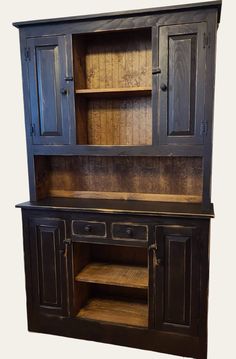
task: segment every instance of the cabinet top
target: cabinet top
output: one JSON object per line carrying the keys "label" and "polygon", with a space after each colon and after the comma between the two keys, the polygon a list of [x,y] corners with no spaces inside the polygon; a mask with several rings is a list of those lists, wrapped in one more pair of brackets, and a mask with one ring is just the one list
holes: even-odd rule
{"label": "cabinet top", "polygon": [[198,3],[177,5],[173,6],[159,7],[153,8],[132,10],[117,12],[102,13],[96,14],[87,15],[75,16],[60,18],[47,19],[27,21],[18,22],[14,22],[13,25],[18,28],[26,26],[39,25],[47,25],[51,23],[61,23],[77,21],[91,20],[91,21],[99,19],[100,20],[110,18],[117,18],[122,17],[124,18],[130,16],[153,15],[156,13],[163,13],[177,11],[197,10],[213,8],[217,9],[218,13],[218,23],[220,22],[220,18],[222,1],[216,1],[202,2]]}
{"label": "cabinet top", "polygon": [[117,200],[93,199],[60,198],[48,198],[35,202],[27,202],[16,205],[16,208],[42,210],[54,210],[74,212],[95,212],[113,214],[111,213],[120,214],[130,214],[152,216],[163,216],[205,218],[214,218],[214,211],[213,204],[210,204],[208,208],[203,208],[200,203],[184,203],[162,202],[155,202],[141,201]]}

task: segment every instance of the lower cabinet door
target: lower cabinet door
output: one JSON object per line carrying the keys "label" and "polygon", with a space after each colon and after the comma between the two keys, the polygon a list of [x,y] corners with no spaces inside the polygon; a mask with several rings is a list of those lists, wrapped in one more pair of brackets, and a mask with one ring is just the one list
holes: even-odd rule
{"label": "lower cabinet door", "polygon": [[156,227],[156,237],[155,242],[152,246],[153,249],[151,259],[153,266],[154,300],[154,325],[156,329],[194,335],[197,334],[199,318],[200,292],[200,239],[199,237],[197,227],[174,225],[161,225]]}
{"label": "lower cabinet door", "polygon": [[67,304],[66,265],[66,259],[64,256],[65,222],[61,219],[45,218],[30,218],[29,245],[31,262],[32,302],[33,308],[36,312],[48,314],[63,315],[67,315]]}

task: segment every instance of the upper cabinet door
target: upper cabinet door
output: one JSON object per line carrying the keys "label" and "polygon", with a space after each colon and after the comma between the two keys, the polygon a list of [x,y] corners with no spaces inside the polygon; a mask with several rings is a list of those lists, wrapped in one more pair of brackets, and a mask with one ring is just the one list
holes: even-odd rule
{"label": "upper cabinet door", "polygon": [[165,26],[159,27],[159,65],[161,72],[159,79],[159,141],[160,145],[176,144],[188,145],[198,145],[204,142],[202,130],[204,122],[205,81],[206,53],[205,39],[206,29],[206,22],[189,24]]}
{"label": "upper cabinet door", "polygon": [[33,38],[28,40],[27,43],[29,54],[28,63],[29,77],[30,99],[32,130],[32,140],[33,144],[44,144],[48,145],[57,144],[69,144],[69,134],[68,91],[65,85],[65,78],[67,73],[66,62],[66,40],[65,36],[55,36],[51,37]]}

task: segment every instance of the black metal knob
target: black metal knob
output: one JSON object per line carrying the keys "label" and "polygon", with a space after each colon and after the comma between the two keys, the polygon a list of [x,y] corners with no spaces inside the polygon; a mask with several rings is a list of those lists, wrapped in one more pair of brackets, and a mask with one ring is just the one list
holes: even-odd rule
{"label": "black metal knob", "polygon": [[133,232],[131,228],[127,228],[126,230],[126,234],[129,236],[133,236],[132,235]]}
{"label": "black metal knob", "polygon": [[68,91],[67,89],[63,88],[60,90],[60,93],[63,95],[67,95]]}
{"label": "black metal knob", "polygon": [[165,91],[163,92],[167,91],[167,85],[165,83],[161,83],[160,87],[162,91]]}
{"label": "black metal knob", "polygon": [[84,228],[84,229],[87,233],[91,232],[92,227],[90,225],[86,225]]}

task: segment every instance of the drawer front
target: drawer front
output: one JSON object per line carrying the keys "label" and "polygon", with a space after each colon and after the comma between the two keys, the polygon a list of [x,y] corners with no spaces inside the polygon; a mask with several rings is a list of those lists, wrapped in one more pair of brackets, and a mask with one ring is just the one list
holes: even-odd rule
{"label": "drawer front", "polygon": [[112,226],[112,238],[116,240],[120,240],[124,239],[125,240],[141,240],[146,241],[148,238],[148,226],[146,225],[142,225],[130,223],[113,223]]}
{"label": "drawer front", "polygon": [[91,237],[107,238],[105,237],[107,236],[106,223],[104,222],[89,221],[81,220],[73,220],[72,223],[72,234],[76,236]]}

